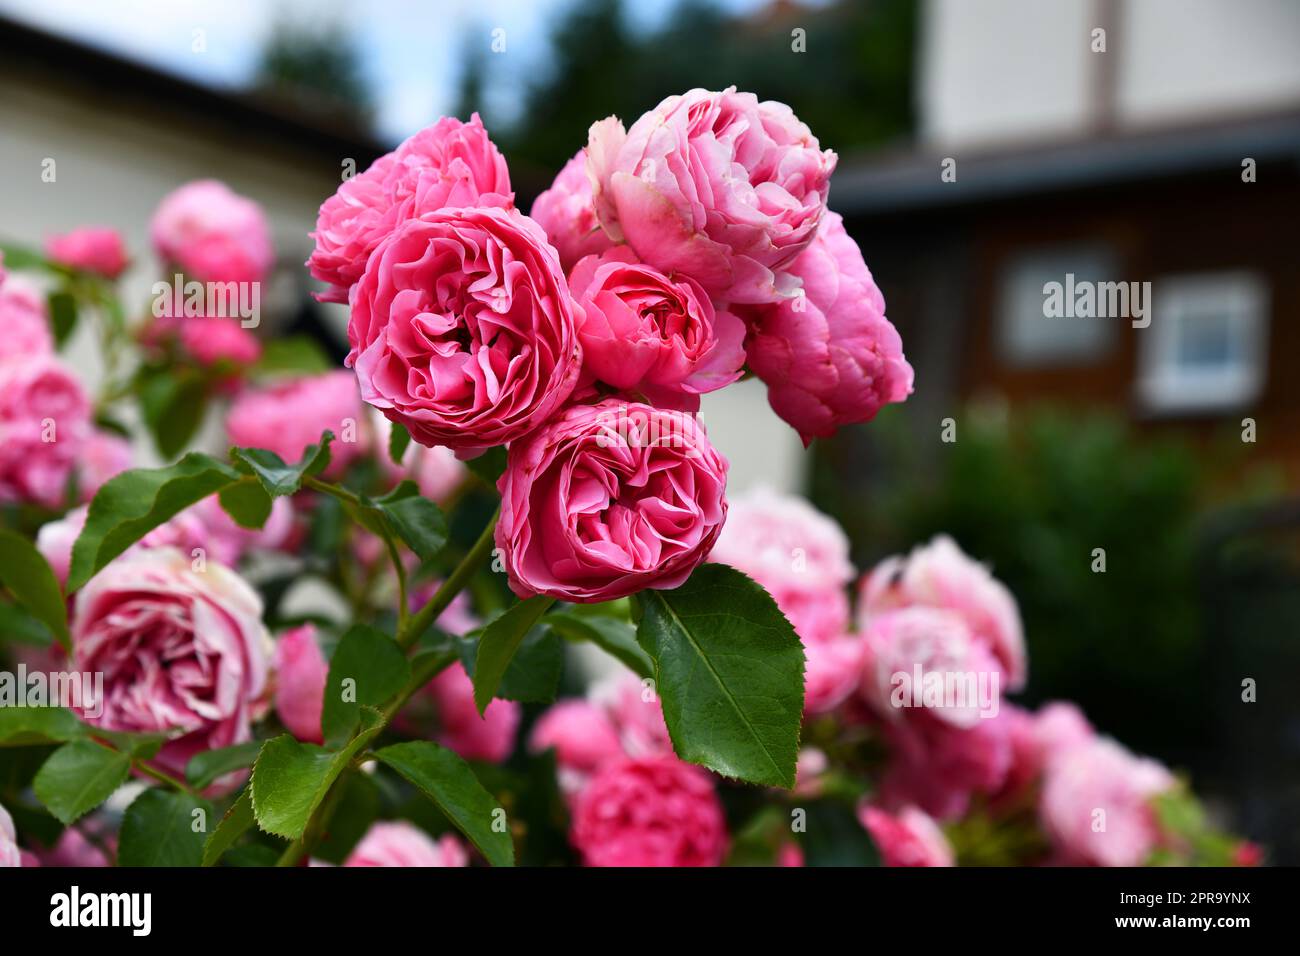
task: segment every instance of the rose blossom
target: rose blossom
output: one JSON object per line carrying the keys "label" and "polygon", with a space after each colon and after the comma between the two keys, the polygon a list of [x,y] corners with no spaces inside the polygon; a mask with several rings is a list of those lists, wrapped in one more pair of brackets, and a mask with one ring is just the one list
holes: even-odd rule
{"label": "rose blossom", "polygon": [[1008,711],[1000,711],[997,717],[982,720],[967,729],[927,717],[925,713],[910,721],[883,725],[883,732],[891,756],[879,789],[882,802],[891,806],[914,803],[933,816],[943,819],[958,817],[967,811],[972,793],[995,795],[1006,784],[1013,762],[1012,734],[1013,722]]}
{"label": "rose blossom", "polygon": [[529,737],[529,750],[535,753],[555,748],[557,763],[562,771],[571,770],[581,774],[589,774],[605,762],[621,756],[623,752],[617,731],[602,709],[586,700],[574,699],[560,701],[548,709],[536,722]]}
{"label": "rose blossom", "polygon": [[0,361],[13,358],[24,361],[52,354],[54,349],[47,312],[46,299],[39,289],[28,281],[19,277],[9,277],[0,287]]}
{"label": "rose blossom", "polygon": [[691,415],[610,399],[598,405],[572,406],[530,437],[510,445],[506,469],[497,485],[502,494],[501,517],[495,531],[495,543],[502,551],[511,589],[521,598],[540,593],[579,603],[608,601],[651,587],[675,588],[709,555],[726,517],[725,487],[727,464]]}
{"label": "rose blossom", "polygon": [[1071,748],[1047,766],[1040,802],[1040,815],[1045,829],[1068,863],[1104,866],[1141,866],[1161,839],[1151,798],[1176,786],[1174,778],[1164,766],[1153,760],[1136,756],[1109,738],[1096,738],[1090,742]]}
{"label": "rose blossom", "polygon": [[623,752],[630,756],[661,755],[674,753],[663,712],[661,700],[651,684],[630,673],[616,674],[593,685],[589,692],[589,699],[602,710],[614,726]]}
{"label": "rose blossom", "polygon": [[407,428],[419,443],[472,451],[514,441],[543,423],[572,392],[581,367],[574,303],[555,252],[536,223],[516,212],[494,208],[444,209],[404,223],[377,247],[352,292],[347,364],[355,368],[364,400]]}
{"label": "rose blossom", "polygon": [[104,729],[148,733],[181,730],[184,735],[165,744],[157,758],[163,765],[179,771],[196,751],[233,745],[250,739],[250,722],[266,687],[269,637],[261,621],[262,600],[238,575],[210,561],[202,572],[194,571],[189,556],[166,547],[124,555],[111,563],[78,592],[72,630],[75,669],[104,674],[103,714],[86,720]]}
{"label": "rose blossom", "polygon": [[558,174],[551,187],[537,196],[529,213],[542,227],[559,254],[562,265],[567,273],[583,256],[600,254],[614,245],[601,227],[595,212],[591,183],[586,170],[586,150],[580,148]]}
{"label": "rose blossom", "polygon": [[512,206],[513,198],[506,163],[484,129],[477,113],[466,124],[448,116],[407,139],[394,152],[384,155],[363,172],[345,181],[321,207],[314,232],[315,248],[307,264],[313,276],[331,287],[316,297],[322,301],[347,303],[349,290],[363,274],[370,253],[403,222],[446,207]]}
{"label": "rose blossom", "polygon": [[730,312],[716,311],[702,287],[684,275],[671,279],[654,268],[640,263],[628,247],[622,245],[597,256],[586,256],[573,267],[569,281],[574,297],[582,307],[578,328],[586,373],[617,389],[645,394],[654,404],[697,411],[699,394],[719,389],[739,378],[745,361],[743,322]]}
{"label": "rose blossom", "polygon": [[472,682],[461,663],[457,661],[430,682],[428,691],[435,703],[439,725],[437,740],[440,744],[456,752],[464,759],[499,762],[507,758],[513,750],[522,709],[517,702],[503,699],[494,699],[481,717],[474,702]]}
{"label": "rose blossom", "polygon": [[252,200],[235,194],[227,185],[216,180],[198,180],[181,186],[164,197],[153,217],[150,228],[154,247],[164,263],[175,265],[190,279],[206,282],[260,282],[272,266],[274,256],[268,224],[260,206]]}
{"label": "rose blossom", "polygon": [[115,279],[127,268],[128,260],[121,234],[115,229],[107,227],[83,226],[64,234],[50,237],[46,242],[45,249],[48,259],[70,268],[99,275],[111,280]]}
{"label": "rose blossom", "polygon": [[856,690],[861,679],[865,648],[863,643],[855,634],[805,643],[806,664],[804,676],[805,696],[805,715],[814,716],[832,711]]}
{"label": "rose blossom", "polygon": [[281,722],[299,740],[319,744],[323,741],[321,723],[324,695],[328,673],[328,666],[317,642],[314,625],[309,623],[290,629],[280,636],[275,646],[273,665],[275,676],[275,708]]}
{"label": "rose blossom", "polygon": [[916,807],[909,806],[892,815],[876,807],[864,804],[859,811],[860,822],[870,834],[880,852],[884,865],[894,867],[950,867],[955,864],[952,848],[933,819]]}
{"label": "rose blossom", "polygon": [[335,436],[330,446],[331,462],[326,474],[331,477],[339,476],[364,450],[358,440],[362,406],[353,375],[338,370],[280,382],[242,392],[229,410],[225,425],[229,440],[236,445],[272,450],[289,464],[299,461],[306,447],[319,442],[323,431],[330,430]]}
{"label": "rose blossom", "polygon": [[92,430],[81,450],[79,465],[79,491],[83,501],[90,501],[105,482],[131,467],[132,463],[132,450],[130,442],[124,437],[114,432],[96,428]]}
{"label": "rose blossom", "polygon": [[759,99],[732,87],[719,93],[698,89],[667,98],[626,130],[614,116],[591,126],[586,165],[593,185],[596,212],[610,238],[627,241],[643,260],[665,271],[692,276],[714,296],[728,301],[758,303],[774,301],[793,292],[793,285],[778,274],[810,243],[821,222],[836,158],[784,104]]}
{"label": "rose blossom", "polygon": [[722,809],[708,774],[672,756],[648,756],[639,758],[624,758],[605,764],[578,794],[574,803],[571,839],[587,866],[720,866],[726,850],[727,837]]}
{"label": "rose blossom", "polygon": [[26,358],[0,361],[0,503],[29,502],[55,509],[64,501],[72,472],[91,429],[91,407],[89,399],[71,370],[51,356],[31,356]]}
{"label": "rose blossom", "polygon": [[343,867],[464,867],[468,865],[468,854],[462,843],[454,836],[444,835],[435,842],[424,831],[405,821],[375,822],[343,863]]}
{"label": "rose blossom", "polygon": [[838,637],[849,628],[849,604],[846,587],[856,573],[849,559],[849,541],[840,527],[802,498],[778,494],[761,485],[730,502],[730,517],[708,559],[740,569],[761,584],[772,596],[805,642]]}
{"label": "rose blossom", "polygon": [[[927,607],[910,607],[872,617],[862,639],[867,650],[863,689],[865,697],[878,713],[890,720],[898,720],[924,709],[925,715],[960,728],[969,728],[997,712],[1000,703],[1001,667],[988,648],[976,639],[961,616],[953,612]],[[952,701],[947,699],[943,691],[950,683],[955,691]],[[933,698],[931,687],[941,691]],[[987,706],[993,714],[984,713]]]}
{"label": "rose blossom", "polygon": [[903,356],[901,338],[885,315],[885,304],[856,243],[846,234],[840,216],[829,213],[814,241],[788,269],[804,283],[798,294],[779,303],[741,311],[748,324],[747,361],[754,373],[768,385],[768,401],[775,412],[797,430],[806,446],[816,437],[830,437],[839,427],[870,421],[885,404],[903,401],[912,392],[913,370]]}
{"label": "rose blossom", "polygon": [[261,341],[237,320],[222,316],[186,316],[177,323],[179,341],[185,352],[204,366],[210,366],[222,361],[237,365],[251,365],[259,360],[263,351]]}
{"label": "rose blossom", "polygon": [[12,818],[4,806],[0,804],[0,868],[18,868],[22,866],[22,859],[20,851],[16,843],[16,832]]}
{"label": "rose blossom", "polygon": [[1008,590],[990,574],[987,568],[964,554],[950,537],[939,535],[926,545],[916,547],[909,555],[886,558],[867,575],[861,587],[859,611],[860,627],[866,631],[873,616],[891,609],[917,605],[948,609],[961,615],[973,633],[989,647],[1003,668],[1008,690],[1021,689],[1026,678],[1027,664],[1021,620],[1015,601]]}

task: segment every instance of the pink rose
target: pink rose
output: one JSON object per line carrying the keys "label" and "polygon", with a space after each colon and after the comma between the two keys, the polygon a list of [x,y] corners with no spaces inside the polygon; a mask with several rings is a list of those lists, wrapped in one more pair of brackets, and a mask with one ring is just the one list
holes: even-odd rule
{"label": "pink rose", "polygon": [[0,503],[28,502],[55,509],[65,500],[71,475],[91,430],[91,404],[79,381],[67,367],[51,356],[31,356],[27,358],[0,361]]}
{"label": "pink rose", "polygon": [[837,161],[783,103],[763,102],[732,87],[719,93],[697,89],[666,99],[625,131],[614,116],[592,125],[586,158],[597,214],[611,239],[628,242],[641,259],[667,272],[691,276],[718,299],[749,303],[771,302],[793,291],[793,285],[779,274],[812,240],[825,212],[829,181]]}
{"label": "pink rose", "polygon": [[85,524],[89,506],[84,504],[69,511],[61,518],[43,524],[37,532],[36,547],[48,563],[61,584],[65,584],[70,566],[72,549]]}
{"label": "pink rose", "polygon": [[801,498],[777,494],[762,485],[732,500],[729,518],[709,559],[735,567],[752,577],[770,593],[806,643],[838,637],[848,629],[850,612],[846,587],[856,573],[849,559],[849,541],[838,525]]}
{"label": "pink rose", "polygon": [[887,558],[871,571],[862,584],[859,606],[860,627],[866,631],[873,616],[890,609],[917,605],[948,609],[961,615],[973,633],[987,645],[1003,666],[1008,691],[1022,688],[1028,671],[1021,620],[1015,601],[1008,590],[990,574],[987,568],[964,554],[951,538],[940,534],[927,545],[915,547],[909,555]]}
{"label": "pink rose", "polygon": [[121,234],[113,228],[86,226],[77,228],[65,234],[50,237],[45,244],[46,255],[50,260],[73,269],[95,274],[114,281],[127,268],[128,260]]}
{"label": "pink rose", "polygon": [[849,636],[805,642],[805,716],[812,716],[830,712],[846,700],[857,688],[861,680],[865,648],[858,636]]}
{"label": "pink rose", "polygon": [[0,361],[13,358],[24,361],[52,354],[54,350],[45,297],[36,286],[19,277],[9,277],[0,287],[0,347]]}
{"label": "pink rose", "polygon": [[673,747],[663,714],[662,703],[653,687],[630,673],[620,673],[591,686],[588,698],[601,709],[614,726],[623,752],[632,757],[673,754]]}
{"label": "pink rose", "polygon": [[307,264],[313,276],[331,287],[317,299],[346,304],[350,289],[362,275],[371,252],[403,222],[446,207],[512,207],[513,197],[505,160],[489,138],[476,113],[467,124],[449,116],[407,138],[394,152],[384,155],[363,172],[343,182],[339,189],[321,206],[313,238],[316,246]]}
{"label": "pink rose", "polygon": [[[232,568],[250,551],[276,551],[285,547],[294,532],[294,512],[290,497],[277,497],[272,500],[271,510],[262,528],[252,529],[242,527],[229,516],[215,495],[204,499],[192,508],[173,519],[169,525],[188,515],[196,519],[201,527],[193,529],[203,537],[194,545],[204,547],[210,559]],[[189,543],[189,535],[181,535],[182,543]]]}
{"label": "pink rose", "polygon": [[720,866],[726,850],[727,836],[722,808],[708,774],[669,755],[619,759],[603,766],[577,796],[574,805],[571,838],[587,866]]}
{"label": "pink rose", "polygon": [[175,265],[189,278],[203,282],[260,282],[265,278],[273,263],[274,256],[269,228],[261,207],[252,200],[236,194],[218,180],[198,180],[179,187],[164,197],[153,217],[150,228],[154,247],[164,263]]}
{"label": "pink rose", "polygon": [[462,664],[457,661],[436,677],[428,686],[428,692],[434,700],[440,728],[436,738],[438,743],[456,752],[464,759],[499,762],[507,758],[514,748],[516,734],[521,717],[521,705],[511,700],[494,699],[481,717],[473,700],[473,685]]}
{"label": "pink rose", "polygon": [[79,465],[79,490],[83,501],[89,501],[106,481],[132,467],[132,449],[129,440],[116,433],[100,429],[93,429],[83,445]]}
{"label": "pink rose", "polygon": [[343,867],[468,867],[468,854],[463,844],[455,836],[445,835],[435,842],[422,830],[405,821],[375,822],[344,862]]}
{"label": "pink rose", "polygon": [[571,770],[581,774],[589,774],[605,762],[621,756],[623,752],[616,729],[602,709],[584,699],[561,700],[547,710],[535,723],[529,738],[529,750],[536,753],[555,748],[557,762],[561,770]]}
{"label": "pink rose", "polygon": [[323,700],[328,674],[328,665],[317,643],[314,624],[305,624],[286,631],[278,640],[275,647],[273,667],[275,675],[275,709],[282,723],[297,738],[305,742],[322,743],[321,719],[323,708]]}
{"label": "pink rose", "polygon": [[904,400],[912,391],[913,371],[903,356],[901,338],[885,316],[885,304],[855,242],[845,232],[840,216],[830,213],[809,248],[789,268],[804,285],[798,294],[779,303],[742,311],[750,332],[747,344],[748,365],[768,386],[768,399],[774,411],[797,430],[806,446],[816,437],[830,437],[838,428],[871,420],[883,405]]}
{"label": "pink rose", "polygon": [[966,729],[998,713],[1001,700],[1002,667],[986,646],[973,635],[962,617],[954,612],[927,607],[913,607],[874,616],[862,638],[866,648],[866,663],[862,692],[877,713],[892,721],[923,712],[926,717]]}
{"label": "pink rose", "polygon": [[1043,826],[1066,861],[1076,864],[1106,866],[1142,866],[1161,840],[1151,798],[1174,787],[1176,781],[1166,768],[1154,760],[1137,757],[1109,738],[1098,738],[1070,749],[1048,765],[1040,800],[1040,814]]}
{"label": "pink rose", "polygon": [[934,820],[915,806],[905,807],[894,816],[872,805],[863,805],[859,812],[859,818],[879,850],[885,867],[950,867],[954,865],[954,855],[951,847]]}
{"label": "pink rose", "polygon": [[12,818],[6,809],[0,804],[0,868],[18,868],[22,866],[21,853],[16,842],[16,832]]}
{"label": "pink rose", "polygon": [[577,603],[609,601],[650,587],[677,588],[709,554],[726,518],[726,460],[713,449],[702,427],[688,414],[610,399],[600,404],[572,406],[533,435],[510,446],[506,470],[497,484],[502,495],[501,517],[494,533],[514,592],[521,597],[542,593]]}
{"label": "pink rose", "polygon": [[555,252],[536,223],[518,213],[497,208],[444,209],[404,223],[377,247],[352,293],[347,365],[355,367],[363,398],[393,421],[404,424],[418,443],[472,451],[513,441],[540,426],[573,391],[581,366],[574,304]]}
{"label": "pink rose", "polygon": [[271,450],[288,463],[298,462],[307,446],[319,442],[323,430],[333,431],[334,439],[330,446],[331,463],[325,474],[334,478],[343,473],[349,464],[363,453],[360,428],[362,406],[354,377],[345,371],[339,370],[280,382],[242,392],[229,410],[225,425],[229,440],[236,445]]}
{"label": "pink rose", "polygon": [[1003,788],[1012,769],[1012,720],[1006,711],[996,717],[983,720],[967,729],[920,715],[918,719],[884,726],[884,735],[890,751],[890,760],[880,786],[881,801],[891,806],[914,803],[933,816],[944,819],[960,816],[967,811],[972,794],[995,795]]}
{"label": "pink rose", "polygon": [[602,229],[596,216],[590,180],[586,172],[586,149],[580,149],[565,165],[550,188],[536,197],[529,216],[539,223],[558,252],[563,268],[568,272],[583,256],[600,254],[614,245]]}
{"label": "pink rose", "polygon": [[178,326],[180,344],[187,354],[204,366],[210,366],[222,361],[241,366],[255,364],[262,356],[262,345],[257,336],[244,327],[236,319],[219,316],[189,316],[179,321]]}
{"label": "pink rose", "polygon": [[625,245],[580,260],[570,273],[570,287],[581,307],[578,331],[583,350],[584,370],[591,376],[619,390],[644,393],[654,404],[697,411],[699,394],[718,389],[739,379],[744,362],[744,323],[728,311],[716,312],[706,293],[695,281],[684,276],[671,279],[652,267],[641,264]]}
{"label": "pink rose", "polygon": [[75,669],[104,673],[103,713],[87,721],[104,729],[148,733],[180,730],[184,735],[165,744],[157,759],[163,765],[181,772],[190,756],[201,750],[230,746],[250,739],[250,722],[266,688],[269,637],[261,621],[261,599],[240,577],[220,565],[209,562],[201,573],[193,570],[189,556],[165,547],[124,555],[110,564],[78,592],[72,628]]}

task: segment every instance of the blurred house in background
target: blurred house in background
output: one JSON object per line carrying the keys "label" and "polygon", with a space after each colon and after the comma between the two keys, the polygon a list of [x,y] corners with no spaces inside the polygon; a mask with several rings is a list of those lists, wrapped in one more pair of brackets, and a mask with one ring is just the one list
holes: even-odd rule
{"label": "blurred house in background", "polygon": [[[846,217],[883,289],[919,384],[907,412],[929,432],[964,399],[993,395],[1018,403],[1044,399],[1118,409],[1139,423],[1188,425],[1201,434],[1249,415],[1256,420],[1258,451],[1300,476],[1300,288],[1293,226],[1300,216],[1300,7],[1288,0],[1061,0],[1049,4],[1028,0],[928,0],[922,17],[917,79],[919,128],[914,148],[841,161],[831,201]],[[1071,277],[1076,288],[1091,283],[1151,283],[1145,317],[1046,315],[1045,283],[1060,283],[1069,297]]]}
{"label": "blurred house in background", "polygon": [[[0,18],[0,227],[0,238],[38,246],[46,236],[85,224],[109,224],[121,230],[136,264],[124,279],[126,300],[145,307],[158,274],[148,233],[149,220],[163,195],[193,179],[219,178],[266,210],[279,260],[269,288],[263,290],[265,322],[281,324],[261,331],[272,335],[298,323],[312,324],[328,312],[306,299],[310,281],[302,265],[312,247],[309,237],[321,199],[336,189],[347,159],[363,170],[383,149],[366,131],[350,125],[325,123],[262,98],[218,91],[7,19]],[[100,361],[89,328],[71,342],[70,358],[91,383],[96,381]],[[331,326],[337,331],[345,320],[341,309],[332,308]]]}

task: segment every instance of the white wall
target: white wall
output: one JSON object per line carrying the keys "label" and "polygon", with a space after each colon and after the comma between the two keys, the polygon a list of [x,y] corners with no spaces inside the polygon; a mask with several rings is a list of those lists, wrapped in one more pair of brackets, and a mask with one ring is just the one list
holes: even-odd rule
{"label": "white wall", "polygon": [[[1096,111],[1095,76],[1101,66],[1114,70],[1114,118],[1118,124],[1135,127],[1160,122],[1300,105],[1300,3],[1295,0],[1115,0],[1113,22],[1103,21],[1104,0],[926,0],[923,12],[918,88],[921,137],[936,147],[985,145],[1014,140],[1041,140],[1085,132]],[[1107,53],[1091,52],[1091,32],[1096,26],[1107,26]],[[1115,57],[1104,65],[1098,57]]]}

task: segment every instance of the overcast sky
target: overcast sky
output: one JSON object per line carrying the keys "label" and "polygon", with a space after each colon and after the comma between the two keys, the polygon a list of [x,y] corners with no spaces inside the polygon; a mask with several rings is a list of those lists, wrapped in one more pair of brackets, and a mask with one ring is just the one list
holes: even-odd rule
{"label": "overcast sky", "polygon": [[[463,39],[468,29],[482,28],[485,48],[491,43],[491,31],[499,26],[506,31],[506,54],[490,58],[489,67],[521,79],[544,67],[551,18],[575,0],[222,0],[0,0],[0,13],[180,75],[217,86],[239,87],[250,80],[267,35],[283,12],[290,20],[312,22],[337,20],[354,38],[376,101],[378,134],[395,142],[439,115],[454,110]],[[630,0],[626,4],[635,25],[656,26],[673,11],[677,0]],[[724,8],[738,12],[763,6],[768,0],[715,0]],[[205,30],[206,50],[198,54],[192,50],[194,30]]]}

